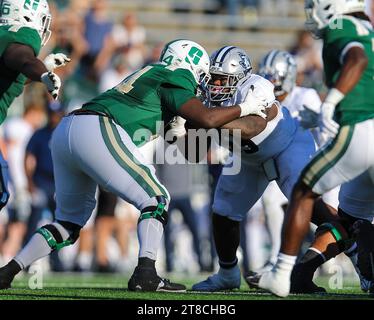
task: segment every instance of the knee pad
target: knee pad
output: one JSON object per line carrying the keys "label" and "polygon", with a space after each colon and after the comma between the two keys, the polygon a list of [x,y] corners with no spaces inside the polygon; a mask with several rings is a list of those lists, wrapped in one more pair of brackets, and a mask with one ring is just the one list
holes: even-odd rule
{"label": "knee pad", "polygon": [[166,208],[168,207],[168,199],[163,196],[156,196],[157,204],[157,206],[149,206],[140,211],[142,212],[141,213],[138,222],[139,223],[143,220],[147,219],[151,219],[151,218],[159,220],[163,225],[164,227],[167,223],[168,219],[168,213]]}
{"label": "knee pad", "polygon": [[[330,232],[336,241],[338,245],[341,252],[349,248],[349,246],[348,242],[349,238],[348,238],[341,233],[332,223],[324,223],[317,227],[316,234],[317,235],[320,233]],[[342,225],[341,226],[345,229]],[[350,244],[352,244],[351,241]]]}
{"label": "knee pad", "polygon": [[69,222],[61,221],[56,221],[56,222],[44,226],[38,229],[36,232],[42,235],[45,239],[53,251],[62,249],[64,247],[74,244],[78,238],[81,227],[75,224]]}

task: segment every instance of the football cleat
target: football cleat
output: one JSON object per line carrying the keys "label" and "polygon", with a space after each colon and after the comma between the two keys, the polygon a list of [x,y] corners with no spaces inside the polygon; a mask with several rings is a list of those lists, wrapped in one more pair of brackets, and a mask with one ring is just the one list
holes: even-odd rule
{"label": "football cleat", "polygon": [[299,294],[317,294],[326,293],[326,289],[322,287],[317,286],[309,277],[305,277],[302,273],[293,272],[291,276],[291,284],[290,293]]}
{"label": "football cleat", "polygon": [[186,292],[186,287],[181,284],[174,283],[167,279],[164,279],[158,276],[156,270],[153,268],[142,268],[136,267],[135,270],[128,283],[128,289],[131,291],[156,292],[156,291],[161,292]]}
{"label": "football cleat", "polygon": [[0,290],[5,289],[11,288],[11,284],[15,276],[21,269],[17,263],[13,260],[8,263],[8,264],[1,268],[0,269]]}
{"label": "football cleat", "polygon": [[261,277],[261,273],[257,273],[252,271],[245,277],[245,280],[250,288],[253,289],[260,289],[259,286],[259,281]]}
{"label": "football cleat", "polygon": [[287,297],[290,292],[290,281],[287,276],[277,272],[273,269],[272,271],[269,271],[262,274],[256,274],[251,276],[245,277],[247,282],[250,287],[262,289],[266,290],[280,297]]}
{"label": "football cleat", "polygon": [[241,280],[241,275],[239,267],[237,265],[230,269],[224,269],[220,268],[219,272],[209,277],[205,280],[195,284],[191,287],[193,291],[199,291],[212,292],[226,290],[231,290],[240,288]]}

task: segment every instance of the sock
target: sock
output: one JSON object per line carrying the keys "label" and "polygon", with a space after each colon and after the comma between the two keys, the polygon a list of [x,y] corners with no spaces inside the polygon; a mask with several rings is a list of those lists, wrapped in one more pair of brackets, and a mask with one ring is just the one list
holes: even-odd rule
{"label": "sock", "polygon": [[[14,259],[21,267],[23,269],[27,267],[37,260],[46,256],[50,254],[52,251],[51,247],[48,244],[45,238],[39,233],[35,233],[23,249],[18,253]],[[58,230],[63,240],[69,239],[69,233],[62,226],[58,224],[53,224]]]}
{"label": "sock", "polygon": [[52,251],[51,247],[48,244],[45,238],[41,234],[35,233],[30,240],[22,250],[18,253],[14,259],[21,267],[23,269],[27,267],[37,260],[50,254]]}
{"label": "sock", "polygon": [[219,260],[220,267],[223,268],[229,269],[233,267],[237,264],[238,260],[236,256],[236,252],[239,245],[240,239],[240,224],[238,221],[234,221],[226,217],[217,214],[213,214],[212,218],[213,226],[213,232],[215,244]]}
{"label": "sock", "polygon": [[157,251],[160,246],[163,233],[163,224],[159,221],[155,219],[151,218],[152,219],[146,219],[139,222],[137,229],[138,233],[139,245],[140,246],[139,251],[139,258],[146,257],[150,259],[155,261],[157,258]]}
{"label": "sock", "polygon": [[283,274],[285,276],[290,277],[297,258],[297,256],[293,256],[281,253],[279,253],[278,256],[277,262],[274,268],[275,272]]}
{"label": "sock", "polygon": [[273,264],[276,262],[277,256],[280,250],[281,242],[281,237],[282,227],[284,216],[284,212],[282,207],[276,202],[266,201],[266,206],[264,201],[264,210],[266,217],[266,222],[269,232],[271,243],[271,247],[270,260]]}
{"label": "sock", "polygon": [[300,261],[297,265],[295,265],[293,272],[293,276],[298,277],[302,277],[302,279],[308,282],[313,280],[313,278],[314,274],[318,267],[322,265],[323,263],[327,261],[324,255],[318,250],[312,247],[310,248],[309,248]]}
{"label": "sock", "polygon": [[144,268],[151,269],[155,269],[155,260],[153,260],[149,258],[145,257],[139,257],[138,260],[138,266]]}

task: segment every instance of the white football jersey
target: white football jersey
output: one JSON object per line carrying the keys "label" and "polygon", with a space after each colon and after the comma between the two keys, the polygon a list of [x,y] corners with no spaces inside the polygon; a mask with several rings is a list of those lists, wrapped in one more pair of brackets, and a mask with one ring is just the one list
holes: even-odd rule
{"label": "white football jersey", "polygon": [[[317,114],[320,114],[322,102],[318,94],[315,89],[296,86],[292,91],[286,98],[282,103],[290,112],[292,117],[293,117],[299,121],[301,120],[300,112],[307,106],[307,108],[313,111]],[[318,128],[319,127],[311,129],[311,132],[318,147],[322,145],[327,141],[327,137],[323,135]]]}
{"label": "white football jersey", "polygon": [[314,89],[296,86],[292,91],[292,92],[288,94],[286,98],[282,103],[283,106],[287,107],[291,114],[295,118],[299,118],[299,112],[304,109],[304,106],[306,106],[310,109],[319,114],[321,110],[321,102],[320,98],[318,94]]}
{"label": "white football jersey", "polygon": [[[242,152],[242,157],[244,161],[258,164],[278,154],[286,148],[291,142],[297,130],[297,123],[291,116],[287,109],[278,105],[278,113],[276,117],[267,123],[265,129],[251,140],[258,146],[258,151],[254,153],[250,153]],[[243,102],[249,90],[253,89],[255,93],[258,89],[260,94],[267,99],[270,105],[276,101],[273,90],[273,86],[267,79],[254,74],[251,77],[238,86],[237,90],[233,97],[229,100],[224,102],[224,105],[229,106]]]}

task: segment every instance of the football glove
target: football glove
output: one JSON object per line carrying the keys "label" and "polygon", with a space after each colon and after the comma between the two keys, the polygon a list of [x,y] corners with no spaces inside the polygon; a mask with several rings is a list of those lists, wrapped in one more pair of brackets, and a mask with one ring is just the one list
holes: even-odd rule
{"label": "football glove", "polygon": [[334,119],[335,108],[338,103],[344,98],[344,94],[337,89],[333,87],[329,92],[326,98],[321,107],[321,112],[319,121],[319,125],[321,132],[326,134],[332,138],[334,138],[338,132],[340,127],[338,123]]}
{"label": "football glove", "polygon": [[268,104],[265,98],[257,96],[252,92],[254,91],[249,91],[245,99],[239,106],[241,109],[241,113],[240,117],[246,116],[249,115],[257,115],[265,119],[267,118],[267,116],[265,112],[264,112]]}
{"label": "football glove", "polygon": [[169,123],[170,127],[169,131],[172,136],[174,136],[178,138],[184,136],[186,133],[185,126],[186,120],[183,118],[179,116],[177,116],[173,118],[173,120]]}
{"label": "football glove", "polygon": [[43,74],[42,74],[41,78],[41,82],[44,83],[47,88],[48,91],[52,96],[55,100],[57,100],[59,92],[61,85],[61,81],[59,77],[54,73],[50,71]]}
{"label": "football glove", "polygon": [[44,65],[45,65],[48,71],[53,71],[57,68],[64,66],[72,60],[66,56],[66,55],[62,53],[58,53],[56,54],[51,54],[46,57],[44,61]]}

